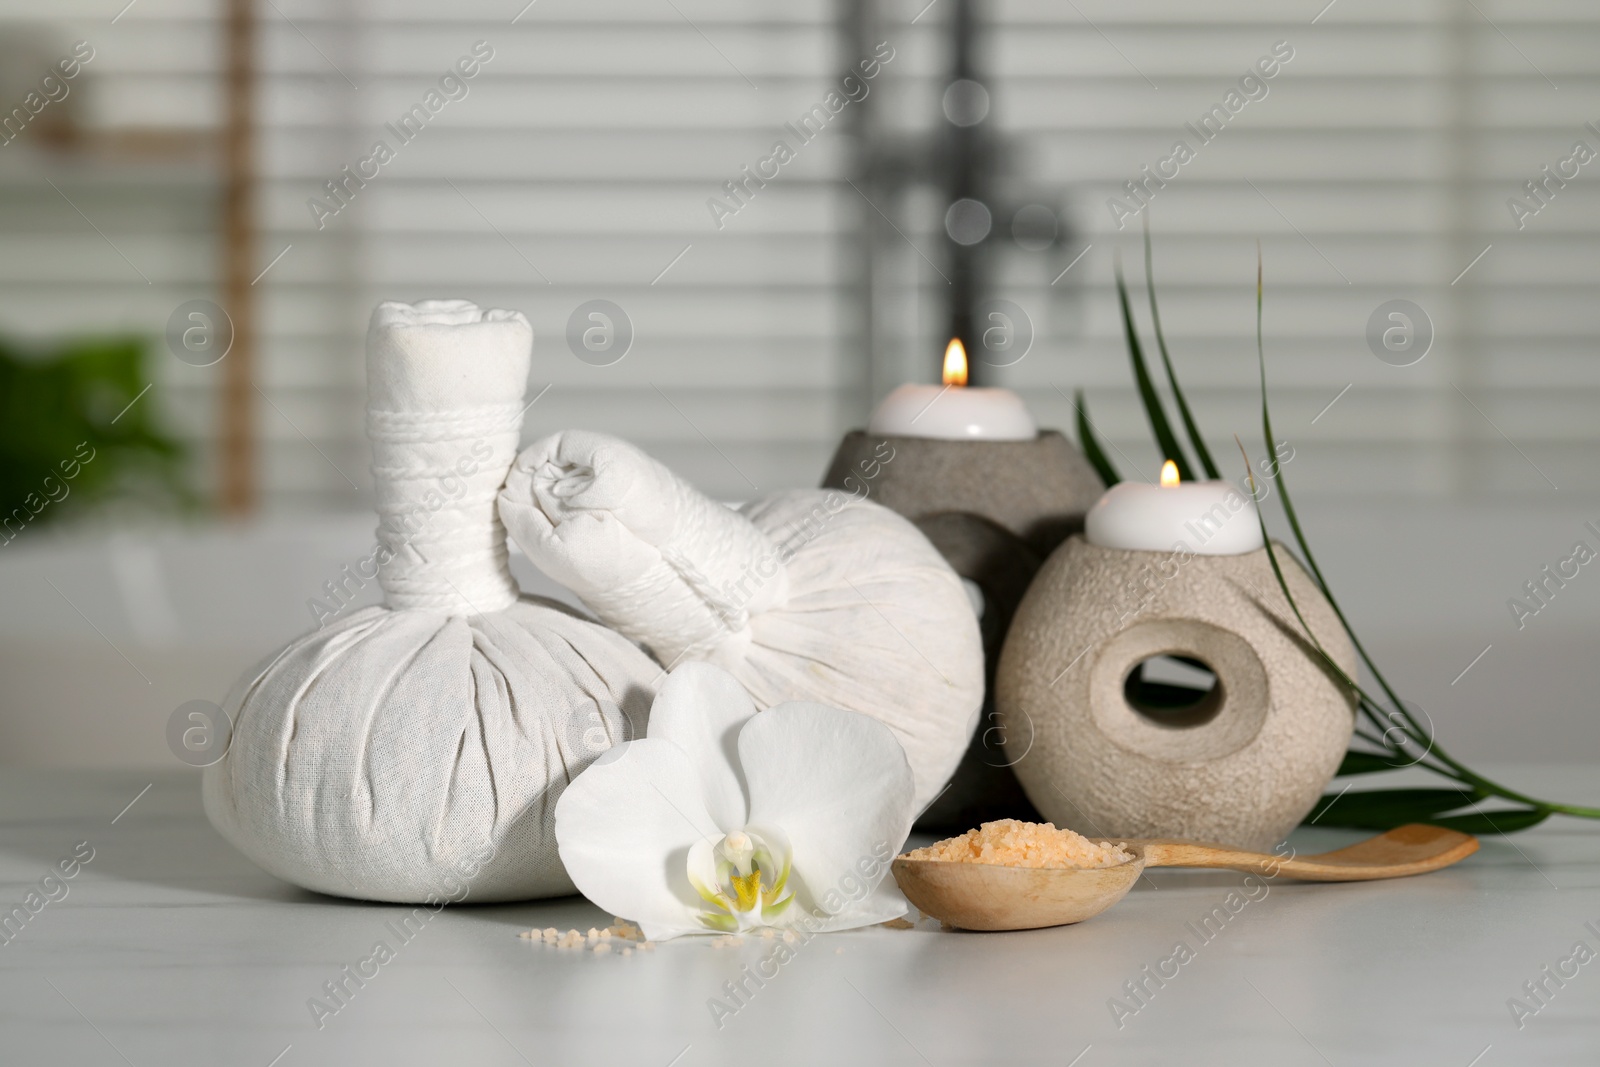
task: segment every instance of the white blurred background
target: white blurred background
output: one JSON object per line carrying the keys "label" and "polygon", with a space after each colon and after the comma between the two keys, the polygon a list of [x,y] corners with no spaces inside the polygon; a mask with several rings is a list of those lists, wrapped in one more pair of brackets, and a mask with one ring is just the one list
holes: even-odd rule
{"label": "white blurred background", "polygon": [[[948,193],[926,164],[945,129],[957,0],[780,4],[767,0],[398,0],[380,5],[332,0],[68,0],[48,6],[0,1],[0,107],[10,112],[80,40],[93,51],[65,98],[18,122],[0,152],[1,340],[20,364],[46,360],[82,338],[143,338],[139,377],[87,395],[90,422],[116,443],[115,414],[184,449],[163,476],[192,492],[187,507],[138,478],[54,503],[0,547],[0,763],[171,766],[166,717],[187,699],[219,700],[236,674],[314,621],[305,602],[372,538],[360,336],[375,301],[452,295],[527,312],[537,333],[527,439],[575,425],[626,435],[723,499],[816,483],[839,436],[900,380],[933,380],[948,331]],[[1600,578],[1587,567],[1520,628],[1507,603],[1581,539],[1600,549],[1599,420],[1600,162],[1529,192],[1582,141],[1600,153],[1600,11],[1572,0],[1381,1],[972,3],[971,60],[989,98],[983,154],[995,225],[982,259],[990,295],[1020,306],[1035,338],[1025,357],[987,377],[1021,391],[1041,424],[1072,429],[1071,394],[1080,387],[1125,476],[1153,478],[1155,451],[1130,381],[1111,280],[1118,249],[1136,288],[1144,282],[1137,218],[1120,231],[1107,202],[1157,160],[1281,41],[1293,56],[1149,202],[1165,328],[1186,389],[1224,464],[1235,432],[1260,449],[1253,332],[1257,240],[1266,265],[1266,335],[1277,433],[1296,449],[1286,472],[1332,582],[1373,650],[1462,758],[1594,759],[1600,747],[1600,665],[1593,653]],[[243,248],[256,328],[243,410],[224,401],[229,361],[199,367],[175,357],[165,337],[173,310],[194,299],[229,304],[228,257]],[[852,104],[719,229],[708,204],[882,40],[894,51],[862,103]],[[340,173],[481,40],[493,51],[480,73],[321,228],[309,204]],[[227,229],[228,17],[253,7],[255,108],[246,239]],[[577,359],[564,336],[573,310],[593,298],[614,301],[633,323],[632,349],[608,367]],[[1405,367],[1377,358],[1366,337],[1374,310],[1397,298],[1420,306],[1435,332],[1425,357]],[[1011,210],[1032,203],[1057,216],[1055,240],[1034,250],[1009,239]],[[230,468],[219,445],[233,422],[254,451]],[[25,405],[17,391],[0,403],[26,450]]]}

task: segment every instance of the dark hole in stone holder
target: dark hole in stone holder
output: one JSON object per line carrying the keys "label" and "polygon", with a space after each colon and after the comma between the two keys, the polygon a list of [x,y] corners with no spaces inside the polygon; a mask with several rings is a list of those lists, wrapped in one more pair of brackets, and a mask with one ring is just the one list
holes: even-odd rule
{"label": "dark hole in stone holder", "polygon": [[[1124,696],[1129,706],[1136,714],[1161,727],[1179,729],[1196,727],[1214,720],[1221,711],[1225,701],[1225,690],[1221,680],[1209,665],[1198,659],[1175,652],[1151,657],[1133,666],[1124,680]],[[1192,684],[1186,681],[1166,681],[1150,677],[1152,667],[1159,667],[1162,660],[1174,662],[1188,669],[1195,677]]]}
{"label": "dark hole in stone holder", "polygon": [[1070,535],[1082,531],[1084,514],[1105,490],[1101,480],[1080,453],[1057,431],[1043,431],[1033,441],[962,441],[874,435],[855,430],[844,437],[822,484],[884,505],[913,521],[961,576],[978,584],[986,604],[980,623],[985,660],[985,700],[969,746],[950,783],[916,822],[916,830],[942,834],[962,832],[986,821],[1008,818],[1043,821],[1010,767],[1027,751],[1028,738],[1006,738],[993,703],[995,672],[1012,617],[1044,559]]}

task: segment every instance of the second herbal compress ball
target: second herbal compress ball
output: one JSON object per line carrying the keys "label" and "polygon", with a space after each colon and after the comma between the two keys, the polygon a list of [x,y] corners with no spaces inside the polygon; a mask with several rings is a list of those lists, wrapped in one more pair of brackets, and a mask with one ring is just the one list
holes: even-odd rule
{"label": "second herbal compress ball", "polygon": [[520,454],[500,496],[499,511],[511,536],[546,574],[568,586],[607,624],[646,646],[667,669],[688,658],[715,663],[734,673],[763,708],[789,700],[809,700],[870,715],[889,725],[905,749],[915,777],[918,807],[933,798],[949,779],[971,735],[983,698],[983,658],[976,617],[958,577],[915,526],[882,506],[835,491],[804,490],[774,494],[734,510],[710,499],[633,445],[600,433],[567,430],[535,443]]}

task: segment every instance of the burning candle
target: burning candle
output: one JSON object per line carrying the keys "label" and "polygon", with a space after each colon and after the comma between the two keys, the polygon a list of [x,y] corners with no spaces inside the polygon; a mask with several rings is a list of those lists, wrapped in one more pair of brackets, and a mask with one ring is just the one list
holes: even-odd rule
{"label": "burning candle", "polygon": [[868,425],[868,434],[941,439],[1003,441],[1032,441],[1038,436],[1036,425],[1020,397],[1009,389],[968,387],[967,356],[959,339],[952,339],[946,349],[942,385],[904,383],[891,392],[876,409]]}
{"label": "burning candle", "polygon": [[1227,481],[1180,482],[1176,464],[1169,459],[1163,466],[1159,485],[1123,482],[1110,488],[1086,514],[1085,535],[1090,544],[1111,548],[1165,552],[1181,547],[1199,555],[1237,555],[1261,549],[1263,544],[1257,509],[1249,496]]}

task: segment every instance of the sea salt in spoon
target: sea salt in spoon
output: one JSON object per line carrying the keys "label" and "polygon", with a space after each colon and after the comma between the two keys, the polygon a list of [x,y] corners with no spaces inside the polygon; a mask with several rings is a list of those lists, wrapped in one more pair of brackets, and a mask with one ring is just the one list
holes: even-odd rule
{"label": "sea salt in spoon", "polygon": [[1288,858],[1196,842],[1167,839],[1113,839],[1134,856],[1130,861],[1107,868],[1028,868],[966,862],[896,858],[891,867],[905,897],[922,912],[956,928],[978,931],[1024,930],[1079,922],[1105,911],[1123,898],[1144,870],[1151,867],[1219,868],[1305,881],[1357,881],[1394,878],[1430,872],[1453,864],[1479,850],[1478,840],[1471,835],[1435,826],[1410,824],[1342,849],[1310,856]]}

